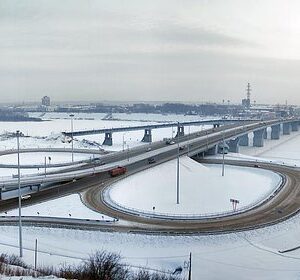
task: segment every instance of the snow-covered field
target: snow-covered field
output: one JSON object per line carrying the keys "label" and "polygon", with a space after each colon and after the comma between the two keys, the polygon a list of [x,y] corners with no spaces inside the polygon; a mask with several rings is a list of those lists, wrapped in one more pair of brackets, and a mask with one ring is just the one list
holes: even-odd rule
{"label": "snow-covered field", "polygon": [[[277,280],[288,279],[300,279],[299,261],[300,257],[300,249],[287,253],[279,253],[279,251],[299,246],[300,214],[283,223],[265,228],[251,231],[213,236],[162,236],[104,232],[96,232],[66,229],[58,229],[27,227],[23,227],[24,260],[32,265],[34,257],[34,242],[37,237],[39,246],[38,261],[40,265],[52,265],[57,266],[67,263],[76,263],[87,258],[90,253],[103,249],[119,253],[124,256],[124,261],[136,265],[147,266],[153,268],[173,270],[180,265],[184,266],[188,258],[189,253],[192,252],[192,263],[193,279],[273,279]],[[52,121],[34,124],[30,123],[2,123],[0,134],[4,133],[4,130],[13,131],[20,129],[26,134],[34,136],[43,136],[47,138],[21,138],[21,146],[26,147],[38,146],[43,147],[70,147],[69,143],[62,143],[61,138],[57,135],[60,130],[70,130],[70,120],[67,115],[49,113],[44,116]],[[298,148],[300,133],[293,133],[289,136],[281,136],[280,140],[267,140],[264,148],[241,147],[241,152],[254,157],[260,156],[266,160],[279,160],[283,162],[300,163],[300,152]],[[182,178],[184,173],[189,174],[195,171],[200,180],[192,183],[197,186],[207,181],[210,173],[224,181],[231,177],[235,176],[233,181],[245,183],[252,180],[262,180],[262,188],[255,187],[255,192],[263,189],[267,192],[274,183],[275,177],[264,174],[257,174],[258,170],[253,173],[247,171],[236,177],[237,172],[244,172],[241,168],[229,170],[226,166],[224,178],[220,178],[221,171],[220,166],[209,168],[197,164],[197,171],[196,166],[187,164],[181,166]],[[129,115],[113,116],[127,121],[101,121],[101,116],[75,116],[74,129],[86,129],[125,125],[145,124],[146,116],[151,121],[176,120],[180,118],[184,120],[196,117],[146,115]],[[72,211],[72,216],[87,217],[95,213],[87,213],[77,195],[76,199],[63,198],[31,207],[22,211],[31,214],[38,212],[48,215],[66,216]],[[18,254],[18,228],[13,226],[0,226],[0,252]],[[237,195],[234,192],[227,194],[212,187],[211,192],[207,194],[204,205],[219,208],[217,204],[223,204],[230,209],[229,196]],[[131,134],[124,134],[125,145],[135,145],[141,143],[136,139],[142,139],[143,133],[135,132]],[[15,147],[15,138],[0,137],[0,149]],[[244,198],[253,195],[249,186],[246,193],[239,188],[239,197],[232,197],[239,199],[244,204]],[[171,129],[160,134],[159,131],[153,133],[154,139],[169,137],[174,133]],[[122,149],[123,134],[114,135],[115,149]],[[169,197],[175,204],[176,194],[176,185],[174,180],[170,195],[159,195]],[[129,193],[144,186],[132,185],[121,199],[125,199]],[[102,136],[92,136],[89,140],[101,143]],[[89,147],[81,141],[75,141],[75,147]],[[149,199],[149,205],[145,203],[145,210],[152,209],[154,202]],[[208,191],[217,181],[209,180],[209,185],[205,185]],[[194,193],[196,198],[202,199],[204,195],[198,192],[199,188]],[[234,186],[226,182],[225,186],[230,185],[231,192],[235,190]],[[227,198],[219,201],[218,194],[222,197],[226,194]],[[158,198],[151,191],[149,198]],[[181,191],[184,191],[184,179],[181,183]],[[175,179],[175,164],[173,168],[174,175],[169,176]],[[83,120],[83,118],[94,118],[94,120]],[[160,211],[160,206],[156,204],[156,210]],[[182,192],[182,202],[186,199]],[[147,174],[151,174],[150,170],[143,174]],[[251,177],[246,180],[246,174]],[[156,190],[161,192],[161,188]]]}
{"label": "snow-covered field", "polygon": [[[0,150],[17,149],[17,143],[16,138],[9,135],[19,130],[27,137],[20,137],[20,148],[71,148],[71,143],[65,140],[61,133],[64,131],[70,131],[71,127],[71,119],[68,114],[62,113],[48,113],[44,114],[38,113],[32,113],[31,116],[36,117],[42,116],[43,122],[0,122]],[[152,114],[117,114],[113,116],[119,120],[101,120],[106,114],[82,114],[76,113],[74,119],[74,131],[105,128],[134,126],[151,124],[160,122],[181,121],[192,121],[199,120],[199,116],[166,115],[168,116]],[[144,135],[144,131],[133,131],[122,133],[113,133],[113,146],[103,146],[104,134],[96,135],[89,135],[74,138],[74,148],[97,149],[101,148],[110,151],[117,151],[130,148],[141,145],[148,145],[141,141]],[[71,154],[56,154],[51,156],[49,153],[34,154],[36,155],[25,154],[21,156],[21,163],[27,164],[30,163],[43,163],[45,157],[51,157],[51,163],[71,161]],[[161,140],[166,137],[170,138],[175,136],[177,132],[177,127],[169,128],[156,129],[152,131],[152,137],[153,141]],[[185,133],[190,133],[212,127],[211,125],[187,126]],[[17,159],[15,155],[0,156],[0,163],[15,163]],[[79,160],[90,157],[92,155],[74,154],[74,159]],[[2,173],[8,174],[7,170]]]}
{"label": "snow-covered field", "polygon": [[[63,152],[64,153],[59,152],[55,152],[47,153],[43,152],[40,152],[36,153],[21,153],[20,156],[20,164],[39,165],[43,165],[45,161],[45,157],[47,166],[48,168],[48,165],[55,164],[66,163],[71,162],[72,157],[71,153]],[[17,165],[17,154],[6,154],[8,155],[4,155],[0,156],[0,164],[12,164]],[[75,153],[74,154],[74,161],[78,161],[90,159],[92,156],[91,154]]]}
{"label": "snow-covered field", "polygon": [[[103,215],[88,208],[84,206],[78,194],[75,194],[67,196],[45,202],[22,208],[22,216],[30,216],[51,217],[66,218],[83,219],[87,219],[105,221],[111,221],[114,219],[107,216]],[[1,216],[18,216],[18,209],[8,211],[5,213],[0,213]]]}
{"label": "snow-covered field", "polygon": [[[180,204],[176,204],[176,171],[177,161],[173,160],[127,178],[118,182],[111,187],[109,192],[109,196],[112,201],[118,205],[124,208],[150,213],[172,215],[204,215],[228,212],[233,210],[230,200],[231,198],[240,200],[238,208],[243,208],[257,203],[267,196],[268,197],[280,184],[281,180],[280,176],[272,172],[259,169],[229,166],[225,166],[225,176],[221,177],[221,165],[202,165],[187,157],[180,158]],[[242,181],[237,178],[243,178]]]}
{"label": "snow-covered field", "polygon": [[[154,268],[173,270],[188,260],[188,254],[192,251],[192,263],[193,279],[276,279],[299,279],[299,268],[300,250],[283,254],[277,251],[299,245],[298,235],[300,222],[299,216],[279,225],[253,231],[213,236],[157,236],[121,233],[95,232],[76,230],[40,228],[25,227],[23,232],[24,236],[24,260],[32,264],[34,257],[34,244],[36,237],[38,241],[39,251],[38,257],[39,265],[51,264],[57,266],[66,262],[71,263],[77,263],[82,259],[86,259],[90,253],[100,250],[107,250],[123,254],[124,262]],[[18,227],[0,227],[0,251],[18,253]]]}

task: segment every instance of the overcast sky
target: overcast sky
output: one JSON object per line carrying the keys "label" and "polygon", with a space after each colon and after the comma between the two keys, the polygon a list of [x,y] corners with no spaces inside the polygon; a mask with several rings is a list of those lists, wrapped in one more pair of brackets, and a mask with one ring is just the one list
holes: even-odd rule
{"label": "overcast sky", "polygon": [[246,85],[249,81],[253,87],[252,99],[260,103],[279,103],[300,104],[300,1],[296,0],[152,0],[102,0],[69,0],[0,0],[0,102],[21,101],[39,101],[43,95],[49,95],[53,101],[177,101],[196,102],[229,100],[236,103],[244,98]]}

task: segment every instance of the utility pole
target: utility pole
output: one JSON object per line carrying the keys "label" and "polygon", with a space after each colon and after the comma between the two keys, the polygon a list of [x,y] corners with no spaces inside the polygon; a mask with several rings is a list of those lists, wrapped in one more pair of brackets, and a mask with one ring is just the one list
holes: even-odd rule
{"label": "utility pole", "polygon": [[125,144],[124,139],[124,134],[126,133],[123,133],[122,138],[122,150],[124,153],[125,146],[124,148]]}
{"label": "utility pole", "polygon": [[177,202],[175,203],[179,204],[179,178],[180,180],[179,175],[179,171],[180,173],[179,166],[180,162],[179,161],[179,151],[180,153],[179,144],[179,138],[180,130],[179,123],[178,121],[177,132]]}
{"label": "utility pole", "polygon": [[72,146],[72,162],[74,162],[74,150],[73,135],[73,120],[74,114],[70,114],[71,120],[71,132]]}
{"label": "utility pole", "polygon": [[21,191],[20,174],[20,144],[19,142],[20,132],[18,129],[16,133],[17,137],[17,141],[18,159],[18,197],[19,215],[19,255],[21,259],[23,256],[22,238],[22,228],[21,211]]}
{"label": "utility pole", "polygon": [[192,278],[192,254],[190,251],[189,262],[189,267],[188,280],[191,280]]}
{"label": "utility pole", "polygon": [[47,158],[45,155],[44,162],[44,168],[45,178],[46,176],[46,166],[47,162]]}
{"label": "utility pole", "polygon": [[37,270],[37,251],[38,245],[38,241],[36,238],[35,243],[35,252],[34,265],[34,269]]}
{"label": "utility pole", "polygon": [[222,176],[224,176],[224,172],[225,160],[225,151],[224,153],[225,149],[225,145],[224,132],[225,127],[224,126],[224,119],[223,121],[223,128],[222,132],[223,142],[222,146],[223,144],[223,148],[222,151],[223,149],[222,162]]}

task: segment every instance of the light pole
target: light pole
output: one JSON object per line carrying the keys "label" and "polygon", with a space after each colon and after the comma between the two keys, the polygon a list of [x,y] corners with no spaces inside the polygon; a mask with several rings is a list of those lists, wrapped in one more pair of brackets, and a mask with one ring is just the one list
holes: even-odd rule
{"label": "light pole", "polygon": [[122,138],[122,151],[124,152],[125,147],[125,143],[124,138],[125,133],[123,133]]}
{"label": "light pole", "polygon": [[180,188],[179,183],[179,163],[180,165],[179,158],[179,151],[180,153],[179,144],[179,137],[180,131],[179,122],[176,124],[178,125],[177,128],[178,126],[177,133],[177,202],[175,203],[179,204],[179,186]]}
{"label": "light pole", "polygon": [[46,167],[47,163],[47,158],[45,155],[44,162],[44,168],[45,178],[46,176],[46,171],[47,165]]}
{"label": "light pole", "polygon": [[72,143],[72,162],[74,162],[74,150],[73,135],[73,120],[74,114],[70,114],[69,116],[71,117],[71,137],[72,141],[71,139]]}
{"label": "light pole", "polygon": [[190,138],[190,125],[189,127],[189,134],[187,147],[188,153],[187,151],[187,156],[189,156],[189,150],[190,146],[189,148]]}
{"label": "light pole", "polygon": [[224,172],[225,160],[225,154],[224,149],[225,151],[225,146],[224,131],[225,127],[224,126],[225,122],[224,124],[224,119],[223,121],[223,127],[222,134],[223,142],[222,146],[223,144],[223,148],[222,151],[223,149],[222,162],[222,176],[224,176]]}
{"label": "light pole", "polygon": [[21,192],[20,175],[20,144],[19,142],[20,132],[18,129],[16,133],[17,139],[17,146],[18,154],[17,152],[18,158],[18,197],[19,215],[19,255],[21,259],[23,256],[22,239],[22,228],[21,211]]}

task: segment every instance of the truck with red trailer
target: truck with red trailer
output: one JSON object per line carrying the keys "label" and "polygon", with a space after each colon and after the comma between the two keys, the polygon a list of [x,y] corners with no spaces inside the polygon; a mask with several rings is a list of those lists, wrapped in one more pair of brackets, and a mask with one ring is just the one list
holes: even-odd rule
{"label": "truck with red trailer", "polygon": [[125,167],[119,166],[115,168],[114,168],[109,171],[111,177],[115,177],[126,173],[127,172],[127,168]]}

